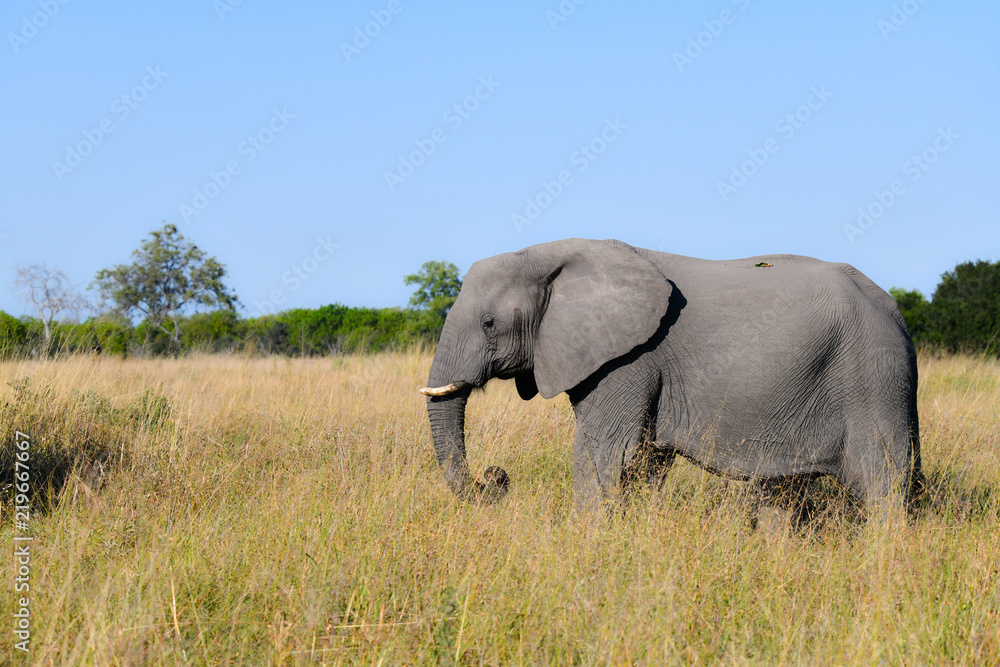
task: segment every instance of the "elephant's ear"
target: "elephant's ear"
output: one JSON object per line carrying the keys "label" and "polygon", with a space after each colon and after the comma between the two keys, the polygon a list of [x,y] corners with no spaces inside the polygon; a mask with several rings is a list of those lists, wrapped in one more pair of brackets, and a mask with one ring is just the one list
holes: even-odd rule
{"label": "elephant's ear", "polygon": [[635,249],[621,242],[571,239],[534,246],[526,250],[546,272],[540,294],[544,307],[534,347],[534,377],[539,393],[545,398],[551,398],[579,384],[607,362],[625,354],[649,340],[657,330],[668,308],[672,286],[653,264],[636,253]]}

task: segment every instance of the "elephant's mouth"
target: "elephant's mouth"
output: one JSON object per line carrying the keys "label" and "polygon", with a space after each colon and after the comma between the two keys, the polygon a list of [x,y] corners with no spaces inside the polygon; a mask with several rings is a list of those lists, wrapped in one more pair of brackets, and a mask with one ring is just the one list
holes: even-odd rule
{"label": "elephant's mouth", "polygon": [[460,381],[439,387],[424,387],[419,390],[421,394],[428,396],[440,397],[449,395],[459,391],[469,386],[469,383]]}

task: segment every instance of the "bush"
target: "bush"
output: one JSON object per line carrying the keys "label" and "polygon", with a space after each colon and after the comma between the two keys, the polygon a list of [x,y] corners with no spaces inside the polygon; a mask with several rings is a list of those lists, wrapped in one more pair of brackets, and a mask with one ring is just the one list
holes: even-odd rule
{"label": "bush", "polygon": [[133,327],[126,321],[103,317],[90,319],[82,323],[55,323],[52,327],[52,337],[49,349],[50,355],[58,352],[69,353],[79,352],[118,355],[127,356],[132,343]]}
{"label": "bush", "polygon": [[935,342],[929,328],[930,303],[920,291],[914,290],[904,290],[900,288],[891,288],[890,293],[896,301],[906,322],[910,334],[915,344],[921,345]]}
{"label": "bush", "polygon": [[930,302],[920,292],[895,288],[889,290],[899,306],[915,344],[945,349],[951,352],[987,353],[1000,356],[1000,263],[981,261],[959,263],[955,269],[944,274]]}
{"label": "bush", "polygon": [[[408,344],[418,339],[409,325],[410,320],[422,316],[423,312],[391,308],[387,309],[352,308],[337,303],[316,309],[294,309],[272,316],[251,321],[250,329],[258,332],[267,331],[266,344],[261,333],[256,333],[263,347],[278,348],[281,353],[298,356],[319,354],[350,353],[381,350]],[[263,320],[267,321],[266,328],[256,323]],[[284,341],[278,340],[283,335]]]}
{"label": "bush", "polygon": [[241,328],[245,346],[255,348],[263,354],[288,354],[287,342],[288,334],[288,329],[286,324],[274,315],[268,315],[258,318],[241,321]]}
{"label": "bush", "polygon": [[23,322],[11,316],[3,311],[0,311],[0,358],[22,354],[27,342],[27,329]]}
{"label": "bush", "polygon": [[225,309],[202,313],[198,313],[184,319],[181,331],[180,342],[182,348],[189,349],[195,348],[215,352],[234,347],[240,342],[239,327],[239,317],[235,310]]}
{"label": "bush", "polygon": [[930,310],[934,331],[941,345],[950,351],[982,352],[1000,354],[1000,275],[1000,262],[994,263],[981,261],[959,263],[955,269],[942,275],[942,279],[934,293]]}
{"label": "bush", "polygon": [[107,320],[100,320],[92,324],[97,352],[124,356],[128,354],[132,341],[132,329],[127,323]]}

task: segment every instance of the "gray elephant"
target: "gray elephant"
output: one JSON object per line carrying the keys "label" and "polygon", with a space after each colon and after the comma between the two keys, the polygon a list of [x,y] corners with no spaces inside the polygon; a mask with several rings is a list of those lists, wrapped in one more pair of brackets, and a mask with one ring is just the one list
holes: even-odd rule
{"label": "gray elephant", "polygon": [[465,407],[471,391],[493,378],[514,379],[521,399],[568,394],[577,420],[573,459],[575,504],[585,512],[620,493],[641,462],[652,477],[662,477],[677,453],[729,478],[761,480],[765,490],[796,488],[819,475],[831,475],[870,508],[886,500],[904,499],[920,480],[916,356],[906,325],[893,299],[854,267],[791,254],[722,261],[704,260],[632,247],[619,241],[571,239],[537,245],[478,261],[469,269],[459,296],[447,316],[424,392],[437,457],[449,486],[460,498],[490,503],[505,495],[510,481],[502,468],[488,467],[485,484],[470,478],[464,440]]}

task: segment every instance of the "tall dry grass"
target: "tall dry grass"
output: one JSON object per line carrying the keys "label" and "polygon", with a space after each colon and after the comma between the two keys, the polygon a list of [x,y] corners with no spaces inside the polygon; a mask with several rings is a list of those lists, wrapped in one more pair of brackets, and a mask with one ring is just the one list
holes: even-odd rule
{"label": "tall dry grass", "polygon": [[[511,493],[498,505],[482,507],[458,503],[439,477],[420,394],[432,358],[425,352],[306,360],[205,357],[176,360],[126,360],[90,357],[0,364],[0,432],[9,451],[15,428],[31,435],[33,457],[55,484],[52,498],[36,498],[31,563],[32,661],[38,664],[682,664],[1000,664],[1000,364],[967,357],[921,357],[920,405],[929,499],[922,513],[908,525],[889,528],[849,520],[849,505],[828,493],[824,519],[800,535],[773,535],[750,530],[742,484],[727,483],[687,463],[677,463],[661,493],[643,491],[619,514],[595,527],[572,514],[572,413],[565,399],[520,401],[510,383],[494,383],[470,400],[468,443],[473,470],[499,464],[512,475]],[[11,507],[6,504],[2,520],[4,588],[0,616],[11,628],[14,606]],[[101,489],[88,462],[97,458],[111,470]],[[0,655],[16,658],[10,630],[0,632]]]}

